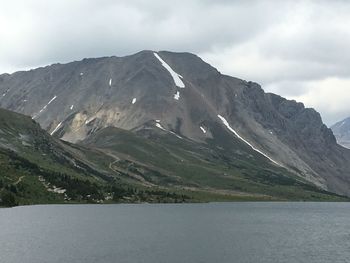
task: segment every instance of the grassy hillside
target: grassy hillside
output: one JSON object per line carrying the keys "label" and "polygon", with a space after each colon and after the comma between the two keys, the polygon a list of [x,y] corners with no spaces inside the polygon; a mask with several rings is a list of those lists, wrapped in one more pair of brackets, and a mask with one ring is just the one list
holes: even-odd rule
{"label": "grassy hillside", "polygon": [[276,200],[343,200],[343,198],[319,189],[303,180],[285,169],[272,164],[238,140],[225,140],[226,131],[220,128],[212,129],[222,141],[216,141],[210,140],[206,143],[198,143],[154,130],[139,131],[139,135],[132,132],[114,128],[107,128],[98,132],[87,140],[83,142],[86,146],[98,148],[102,152],[115,159],[109,164],[110,168],[126,178],[133,179],[144,185],[158,185],[168,189],[187,190],[201,193],[201,198],[205,198],[205,194],[222,196],[222,199]]}
{"label": "grassy hillside", "polygon": [[114,159],[94,150],[67,144],[53,138],[44,131],[32,120],[28,117],[0,109],[0,206],[9,206],[27,204],[54,203],[129,202],[181,202],[188,201],[190,197],[180,194],[161,190],[155,187],[151,189],[135,183],[122,180],[116,176],[114,171],[105,166]]}

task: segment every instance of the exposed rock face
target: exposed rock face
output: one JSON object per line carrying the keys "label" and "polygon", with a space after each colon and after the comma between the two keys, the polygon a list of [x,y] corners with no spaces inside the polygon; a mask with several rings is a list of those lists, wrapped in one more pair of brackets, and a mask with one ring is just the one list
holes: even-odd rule
{"label": "exposed rock face", "polygon": [[345,147],[350,149],[350,117],[342,121],[338,122],[331,127],[332,130],[337,139],[337,142],[341,145]]}
{"label": "exposed rock face", "polygon": [[19,72],[0,76],[1,107],[32,116],[46,129],[56,136],[68,141],[75,142],[86,138],[101,128],[112,126],[129,130],[140,128],[149,121],[180,136],[203,142],[212,136],[211,129],[219,125],[231,130],[233,136],[239,136],[254,149],[283,166],[321,187],[338,193],[350,195],[350,151],[338,145],[332,131],[323,124],[320,116],[314,109],[306,109],[303,104],[287,100],[274,94],[265,93],[258,84],[223,75],[194,54],[182,53],[142,51],[134,55],[125,57],[110,57],[95,59],[88,59],[63,65],[58,64],[25,72]]}

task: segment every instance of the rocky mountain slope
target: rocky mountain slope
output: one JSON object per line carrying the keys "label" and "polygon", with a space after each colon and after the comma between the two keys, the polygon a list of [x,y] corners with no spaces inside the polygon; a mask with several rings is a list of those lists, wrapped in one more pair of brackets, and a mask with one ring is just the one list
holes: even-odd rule
{"label": "rocky mountain slope", "polygon": [[336,138],[338,143],[343,146],[350,149],[350,117],[349,117],[333,125],[331,128]]}
{"label": "rocky mountain slope", "polygon": [[275,167],[284,168],[290,172],[324,189],[338,193],[350,195],[350,152],[337,144],[333,132],[323,124],[320,116],[315,110],[305,108],[303,104],[287,100],[277,95],[264,92],[258,84],[223,75],[214,68],[193,54],[185,53],[143,51],[127,57],[108,57],[54,65],[25,72],[0,75],[1,107],[31,116],[44,128],[55,137],[71,142],[84,142],[101,130],[110,126],[127,130],[141,131],[151,126],[177,137],[199,143],[207,143],[211,140],[217,140],[215,130],[222,129],[229,133],[227,141],[238,139],[250,149]]}
{"label": "rocky mountain slope", "polygon": [[[186,202],[232,200],[346,200],[345,198],[326,192],[298,178],[284,169],[276,167],[248,148],[239,140],[233,140],[228,144],[217,141],[206,145],[187,140],[183,140],[156,128],[132,132],[111,127],[103,129],[93,134],[80,145],[65,143],[52,137],[43,130],[31,118],[5,110],[0,110],[0,206],[12,206],[18,204],[59,203],[81,203],[92,202],[96,203],[129,202]],[[236,149],[242,150],[239,155],[235,154]],[[225,136],[224,129],[221,136]]]}

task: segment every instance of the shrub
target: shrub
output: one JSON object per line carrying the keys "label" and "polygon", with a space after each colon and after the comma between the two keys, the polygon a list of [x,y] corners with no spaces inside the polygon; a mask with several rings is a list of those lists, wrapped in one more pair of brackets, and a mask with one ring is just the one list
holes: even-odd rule
{"label": "shrub", "polygon": [[16,200],[16,198],[14,194],[10,192],[4,192],[0,195],[1,201],[0,203],[2,206],[9,207],[17,206],[18,204]]}

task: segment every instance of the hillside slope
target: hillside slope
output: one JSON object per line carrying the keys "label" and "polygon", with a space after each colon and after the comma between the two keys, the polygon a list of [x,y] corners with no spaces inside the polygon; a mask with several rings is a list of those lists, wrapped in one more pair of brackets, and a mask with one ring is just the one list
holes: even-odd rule
{"label": "hillside slope", "polygon": [[165,202],[184,201],[189,198],[182,195],[150,188],[145,191],[142,186],[134,180],[123,180],[119,175],[108,168],[107,164],[111,163],[114,159],[97,151],[62,142],[52,137],[41,129],[39,125],[29,117],[5,110],[0,108],[0,205],[32,204],[45,203],[84,202],[137,202],[141,201],[156,202],[161,201]]}
{"label": "hillside slope", "polygon": [[[81,203],[92,202],[96,203],[127,202],[184,202],[238,200],[345,200],[344,198],[324,191],[298,179],[283,169],[277,168],[258,155],[256,163],[254,156],[256,153],[248,148],[238,140],[228,145],[210,142],[210,147],[193,141],[181,139],[162,130],[142,129],[133,132],[112,128],[103,129],[79,145],[62,142],[52,137],[43,130],[31,118],[5,110],[0,110],[0,205],[51,203]],[[247,150],[248,154],[239,153],[240,158],[231,156],[224,148],[235,145],[243,151]]]}
{"label": "hillside slope", "polygon": [[337,199],[336,195],[332,197],[325,191],[300,178],[286,169],[277,166],[238,139],[232,138],[230,132],[219,125],[211,127],[215,139],[209,139],[204,143],[200,143],[180,137],[167,131],[153,127],[150,122],[146,126],[140,127],[132,131],[127,131],[112,127],[105,128],[95,133],[80,143],[83,145],[96,148],[116,159],[111,165],[111,168],[124,173],[128,176],[134,178],[147,185],[159,185],[172,189],[184,189],[198,192],[231,196],[239,199],[262,200],[326,200]]}

